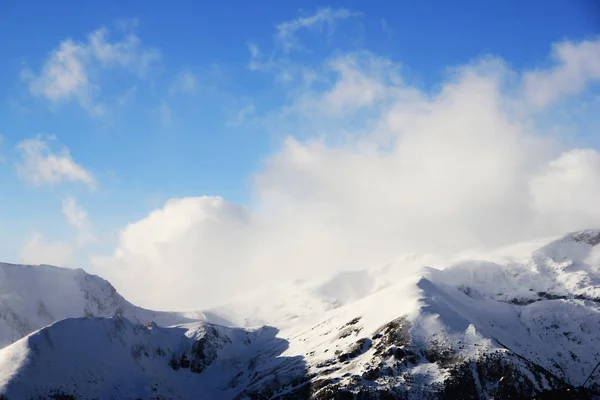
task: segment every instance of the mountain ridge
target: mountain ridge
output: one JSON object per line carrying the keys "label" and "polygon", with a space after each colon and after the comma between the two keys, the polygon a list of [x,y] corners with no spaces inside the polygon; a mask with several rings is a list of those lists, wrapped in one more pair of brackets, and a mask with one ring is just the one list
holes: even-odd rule
{"label": "mountain ridge", "polygon": [[[600,359],[600,300],[600,229],[570,233],[535,250],[526,256],[485,261],[460,257],[432,268],[434,257],[409,255],[381,268],[341,273],[319,282],[295,282],[241,298],[207,312],[155,314],[132,306],[112,318],[65,319],[44,327],[0,350],[0,393],[10,400],[21,395],[48,397],[59,390],[70,399],[95,398],[204,398],[243,399],[340,399],[357,397],[363,399],[394,398],[532,398],[559,391],[562,398],[574,393],[581,399],[600,389],[600,376],[590,374]],[[113,313],[122,305],[108,287],[100,285],[95,278],[84,278],[74,287],[107,303],[93,311]],[[59,367],[52,383],[32,381],[29,377],[46,374],[35,365],[61,364],[68,353],[77,370]],[[123,383],[98,365],[127,365],[139,372]],[[99,381],[82,388],[72,382],[85,382],[92,375]],[[206,321],[208,315],[226,323],[219,325]],[[164,320],[143,325],[155,315]],[[194,315],[203,321],[190,322],[187,318]],[[48,312],[56,308],[48,297]],[[73,345],[88,350],[73,353]],[[175,321],[172,327],[157,326]],[[272,327],[257,327],[266,322]],[[589,376],[585,389],[580,388]],[[85,358],[97,360],[90,364]]]}
{"label": "mountain ridge", "polygon": [[184,317],[184,313],[162,312],[143,309],[132,304],[123,298],[109,282],[98,276],[89,274],[82,269],[70,269],[47,265],[23,265],[0,263],[0,348],[14,342],[30,333],[58,320],[70,317],[102,316],[107,317],[122,315],[137,322],[156,321],[164,325],[173,325],[179,323],[189,322],[199,319]]}

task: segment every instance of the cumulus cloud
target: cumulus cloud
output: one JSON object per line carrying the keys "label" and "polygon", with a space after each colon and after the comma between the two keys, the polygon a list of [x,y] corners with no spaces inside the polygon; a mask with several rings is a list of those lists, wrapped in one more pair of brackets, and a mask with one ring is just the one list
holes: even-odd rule
{"label": "cumulus cloud", "polygon": [[[315,68],[321,76],[318,86],[294,88],[278,120],[289,118],[288,137],[254,177],[254,199],[246,210],[219,198],[206,197],[169,200],[162,208],[123,229],[113,255],[93,258],[94,270],[110,279],[126,296],[146,307],[181,308],[207,307],[240,291],[262,284],[384,264],[406,252],[452,254],[473,247],[488,247],[559,234],[572,230],[600,226],[600,215],[595,204],[600,194],[600,153],[594,149],[577,149],[561,143],[540,128],[544,102],[529,102],[530,72],[512,71],[502,60],[488,58],[456,68],[435,91],[425,91],[404,80],[399,64],[368,53],[338,55]],[[559,63],[534,72],[551,82],[561,79]],[[578,92],[572,88],[552,93],[564,100]],[[579,48],[580,44],[572,43],[568,48]]]}
{"label": "cumulus cloud", "polygon": [[101,88],[97,78],[99,71],[111,68],[121,68],[131,71],[141,77],[146,74],[150,65],[160,58],[160,51],[154,48],[144,46],[139,38],[133,33],[129,33],[119,40],[111,41],[109,37],[109,31],[104,27],[89,34],[86,41],[75,41],[69,38],[61,42],[56,50],[52,51],[38,73],[26,69],[22,71],[22,79],[28,83],[29,90],[33,95],[44,98],[53,103],[75,101],[91,115],[102,115],[105,111],[104,106],[96,101]]}
{"label": "cumulus cloud", "polygon": [[[238,274],[240,264],[247,253],[240,247],[245,245],[250,224],[249,217],[242,208],[229,204],[219,197],[201,197],[195,198],[171,199],[160,209],[154,211],[142,220],[129,224],[120,232],[118,246],[111,257],[94,257],[92,263],[94,270],[122,285],[127,282],[127,294],[132,300],[151,305],[157,308],[184,307],[185,302],[173,297],[174,291],[181,291],[186,296],[195,293],[205,301],[212,298],[223,298],[224,293],[231,294],[229,287],[233,290],[247,286]],[[159,283],[156,278],[162,274],[163,280]],[[236,242],[236,248],[231,247],[232,242]],[[188,305],[197,302],[191,300]]]}
{"label": "cumulus cloud", "polygon": [[543,167],[539,173],[530,181],[530,191],[534,207],[552,224],[559,228],[563,226],[573,226],[579,228],[592,226],[596,227],[600,226],[600,210],[597,205],[600,194],[600,151],[593,149],[576,149],[566,151]]}
{"label": "cumulus cloud", "polygon": [[600,80],[600,38],[576,43],[566,41],[553,45],[552,58],[555,64],[552,68],[528,72],[523,75],[525,95],[527,100],[536,107],[543,107],[564,96],[581,91],[589,81]]}
{"label": "cumulus cloud", "polygon": [[18,142],[17,147],[21,156],[21,160],[17,165],[17,169],[20,177],[36,186],[52,185],[64,182],[79,182],[85,184],[90,190],[94,190],[97,186],[96,182],[91,173],[72,159],[68,148],[63,148],[58,152],[53,152],[42,136],[32,139],[28,139]]}

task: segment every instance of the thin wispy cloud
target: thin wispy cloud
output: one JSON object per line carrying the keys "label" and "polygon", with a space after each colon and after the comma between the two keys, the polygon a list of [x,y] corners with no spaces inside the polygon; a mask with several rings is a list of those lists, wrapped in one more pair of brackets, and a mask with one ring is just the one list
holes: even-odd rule
{"label": "thin wispy cloud", "polygon": [[171,85],[169,89],[169,94],[172,95],[179,93],[190,94],[194,93],[198,88],[199,84],[196,76],[189,68],[184,68],[179,72]]}
{"label": "thin wispy cloud", "polygon": [[262,59],[263,55],[259,48],[257,44],[251,42],[247,44],[247,46],[250,53],[250,61],[248,65],[248,68],[253,71],[261,70],[263,63]]}
{"label": "thin wispy cloud", "polygon": [[26,115],[30,113],[30,112],[29,108],[24,105],[23,104],[23,103],[17,100],[11,98],[7,100],[8,105],[11,111],[18,114],[22,115]]}
{"label": "thin wispy cloud", "polygon": [[382,30],[386,35],[388,39],[391,39],[392,35],[393,35],[394,31],[389,25],[386,19],[382,17],[380,20],[380,25]]}
{"label": "thin wispy cloud", "polygon": [[138,86],[132,86],[120,95],[117,98],[117,105],[121,107],[123,107],[131,103],[135,96],[138,91]]}
{"label": "thin wispy cloud", "polygon": [[275,74],[278,81],[285,83],[300,81],[306,84],[313,83],[318,77],[318,73],[310,66],[295,62],[292,57],[293,51],[305,49],[299,34],[304,30],[315,32],[326,39],[330,38],[341,21],[361,16],[361,13],[341,8],[336,9],[327,7],[318,9],[314,14],[301,17],[281,23],[276,26],[275,40],[276,44],[275,49],[267,54],[263,53],[255,42],[248,42],[247,47],[250,54],[250,60],[248,64],[248,70]]}
{"label": "thin wispy cloud", "polygon": [[38,136],[37,138],[22,140],[17,145],[17,149],[20,154],[20,159],[17,165],[17,170],[21,178],[35,186],[54,185],[66,182],[81,183],[85,185],[91,190],[95,190],[97,186],[96,181],[90,172],[73,160],[71,156],[68,148],[64,147],[57,152],[52,151],[44,136]]}
{"label": "thin wispy cloud", "polygon": [[280,23],[276,27],[276,37],[285,52],[303,48],[301,44],[296,36],[299,31],[304,29],[311,30],[317,30],[321,32],[325,31],[329,35],[333,33],[338,22],[350,18],[359,16],[362,14],[342,8],[333,8],[328,7],[318,9],[315,14],[305,16],[292,20]]}
{"label": "thin wispy cloud", "polygon": [[62,204],[62,211],[68,222],[72,227],[76,229],[77,235],[77,245],[80,246],[85,245],[91,242],[95,241],[90,221],[89,221],[87,212],[79,203],[75,197],[69,196],[63,199]]}
{"label": "thin wispy cloud", "polygon": [[71,243],[48,239],[39,233],[33,233],[28,237],[19,250],[20,263],[33,265],[44,264],[66,267],[70,266],[74,259],[76,247]]}
{"label": "thin wispy cloud", "polygon": [[239,126],[245,123],[253,116],[255,112],[255,108],[254,104],[247,104],[240,109],[236,112],[233,118],[228,121],[228,125],[235,126]]}
{"label": "thin wispy cloud", "polygon": [[47,264],[65,267],[76,267],[76,256],[89,245],[96,241],[96,237],[93,235],[91,225],[87,213],[74,197],[69,196],[62,199],[62,212],[67,222],[75,231],[75,238],[71,240],[54,240],[49,238],[38,232],[33,233],[25,240],[20,249],[19,254],[21,262],[28,264]]}
{"label": "thin wispy cloud", "polygon": [[85,41],[76,41],[70,38],[66,39],[59,44],[57,49],[53,50],[37,73],[27,67],[21,73],[21,79],[27,83],[29,91],[34,95],[45,99],[54,104],[75,102],[93,116],[99,116],[105,113],[107,107],[98,99],[102,89],[102,85],[98,78],[99,72],[106,69],[120,68],[131,72],[141,78],[145,76],[151,66],[161,58],[161,52],[156,48],[144,46],[138,36],[132,32],[117,40],[110,40],[110,33],[108,29],[102,28],[89,34]]}

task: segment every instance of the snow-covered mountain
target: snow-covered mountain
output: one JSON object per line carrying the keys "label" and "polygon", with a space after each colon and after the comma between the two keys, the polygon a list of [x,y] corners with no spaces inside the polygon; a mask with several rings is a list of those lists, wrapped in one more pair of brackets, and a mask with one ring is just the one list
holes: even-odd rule
{"label": "snow-covered mountain", "polygon": [[[0,398],[127,399],[248,399],[442,398],[459,399],[500,398],[530,398],[559,392],[558,398],[584,398],[600,388],[600,371],[591,375],[600,357],[600,229],[571,233],[525,254],[508,251],[479,254],[478,259],[461,256],[449,261],[425,256],[405,256],[381,268],[342,273],[318,282],[301,281],[257,291],[196,316],[204,321],[187,322],[194,314],[156,313],[133,306],[120,297],[105,280],[76,271],[45,267],[2,266],[0,298],[10,317],[0,319],[0,329],[7,344],[28,329],[45,326],[41,329],[0,350]],[[107,318],[68,318],[47,326],[52,319],[87,315]],[[15,319],[29,324],[25,330],[15,330]],[[30,300],[26,293],[37,293]],[[13,281],[5,284],[5,275]]]}
{"label": "snow-covered mountain", "polygon": [[172,325],[193,321],[180,313],[156,312],[134,306],[119,295],[111,284],[102,278],[88,274],[80,268],[76,270],[43,265],[37,266],[26,266],[0,263],[0,349],[41,328],[61,319],[72,317],[102,317],[123,316],[133,321],[143,323],[153,320],[162,325]]}

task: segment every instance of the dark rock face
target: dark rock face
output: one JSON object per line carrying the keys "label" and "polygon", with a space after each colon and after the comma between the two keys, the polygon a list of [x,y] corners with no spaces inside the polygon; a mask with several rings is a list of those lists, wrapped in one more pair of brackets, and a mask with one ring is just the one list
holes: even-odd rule
{"label": "dark rock face", "polygon": [[[449,377],[441,384],[430,384],[416,388],[412,386],[411,376],[403,375],[400,382],[383,387],[374,386],[372,382],[385,377],[391,372],[380,368],[371,370],[371,376],[356,377],[348,383],[342,383],[335,379],[322,379],[316,378],[303,386],[276,398],[284,400],[303,400],[307,399],[328,400],[359,399],[403,399],[414,398],[417,393],[423,399],[438,399],[443,400],[468,399],[479,400],[484,393],[486,397],[500,399],[593,399],[593,393],[587,389],[576,389],[534,365],[504,352],[500,351],[482,357],[477,360],[457,363],[449,369]],[[556,388],[550,391],[544,391],[539,388],[541,383]],[[527,373],[523,373],[522,367],[527,367]],[[390,375],[398,377],[396,370]]]}
{"label": "dark rock face", "polygon": [[[389,322],[376,330],[370,338],[361,338],[344,350],[338,350],[335,358],[314,366],[320,370],[315,376],[304,376],[300,384],[276,397],[272,391],[256,393],[253,399],[273,398],[288,400],[400,399],[418,398],[423,399],[477,399],[485,398],[506,399],[596,399],[591,389],[574,388],[562,379],[543,368],[506,349],[481,354],[475,359],[466,359],[461,355],[460,348],[453,348],[448,343],[432,340],[425,344],[413,344],[410,334],[411,325],[407,318],[402,317]],[[431,364],[446,372],[446,378],[441,382],[425,382],[422,377],[414,374],[412,367],[423,364]],[[361,375],[345,375],[341,378],[326,378],[328,374],[340,370],[345,365],[361,357],[370,357],[364,362]]]}
{"label": "dark rock face", "polygon": [[346,352],[342,353],[338,355],[338,361],[343,362],[354,358],[360,355],[366,351],[371,348],[372,343],[371,339],[366,338],[362,338],[352,345],[350,349]]}
{"label": "dark rock face", "polygon": [[173,370],[188,369],[192,372],[198,374],[203,372],[205,368],[209,366],[218,356],[218,351],[226,343],[231,343],[230,339],[221,335],[213,326],[207,326],[204,335],[193,342],[191,346],[185,347],[180,354],[174,353],[169,362],[169,364]]}
{"label": "dark rock face", "polygon": [[571,240],[577,242],[582,242],[590,245],[591,246],[595,246],[600,244],[600,230],[585,230],[578,232],[572,233],[566,236]]}

